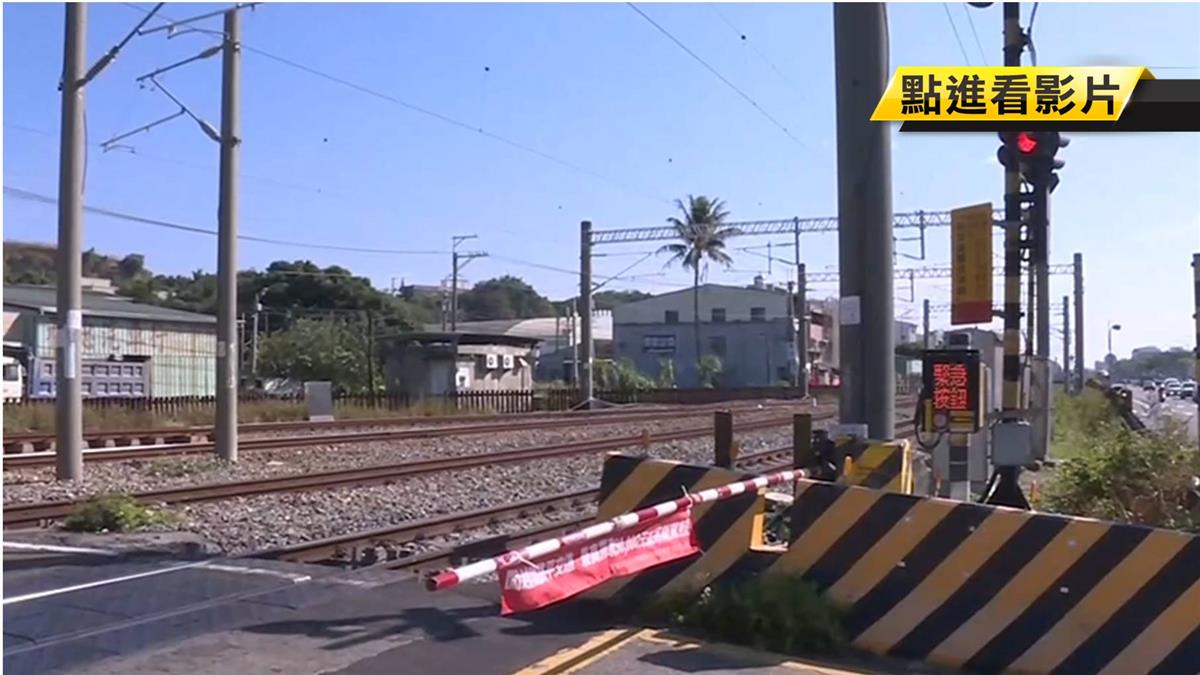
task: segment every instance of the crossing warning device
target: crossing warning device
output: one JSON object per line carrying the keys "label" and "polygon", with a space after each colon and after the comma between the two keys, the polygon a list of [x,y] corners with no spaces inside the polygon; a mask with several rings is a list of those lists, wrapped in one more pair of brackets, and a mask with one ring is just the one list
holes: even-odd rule
{"label": "crossing warning device", "polygon": [[984,417],[982,409],[984,379],[979,351],[972,349],[951,349],[947,350],[926,350],[923,359],[923,402],[922,431],[929,433],[948,432],[957,433],[973,433],[980,430]]}

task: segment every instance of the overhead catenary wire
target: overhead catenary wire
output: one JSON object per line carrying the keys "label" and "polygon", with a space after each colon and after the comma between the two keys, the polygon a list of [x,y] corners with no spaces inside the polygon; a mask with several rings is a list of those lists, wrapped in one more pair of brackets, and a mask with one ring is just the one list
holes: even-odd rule
{"label": "overhead catenary wire", "polygon": [[[460,120],[449,115],[404,100],[378,90],[329,73],[243,42],[239,45],[243,50],[361,93],[393,104],[460,129],[478,134],[492,140],[604,182],[652,201],[671,203],[666,198],[641,189],[581,165],[496,133]],[[147,10],[131,3],[121,3],[127,7],[143,13]]]}
{"label": "overhead catenary wire", "polygon": [[653,19],[632,2],[626,2],[627,6],[635,12],[711,73],[753,107],[765,118],[778,128],[794,142],[798,145],[806,147],[791,131],[776,118],[763,108],[760,104],[732,82],[665,28]]}
{"label": "overhead catenary wire", "polygon": [[983,48],[971,15],[970,6],[966,4],[961,5],[961,6],[966,17],[975,43],[982,59],[982,63],[986,66],[990,65],[990,61],[984,49]]}
{"label": "overhead catenary wire", "polygon": [[949,23],[952,30],[960,52],[968,66],[972,65],[969,57],[959,34],[957,27],[952,17],[949,7],[947,3],[942,3],[946,18]]}
{"label": "overhead catenary wire", "polygon": [[[347,252],[395,255],[445,255],[449,251],[437,250],[406,250],[358,247],[311,242],[305,242],[239,234],[237,238],[244,241],[286,246]],[[138,215],[107,208],[85,205],[84,211],[113,218],[180,231],[214,236],[218,234],[217,230],[182,224]],[[19,188],[4,186],[4,194],[13,198],[50,205],[57,205],[57,199]]]}

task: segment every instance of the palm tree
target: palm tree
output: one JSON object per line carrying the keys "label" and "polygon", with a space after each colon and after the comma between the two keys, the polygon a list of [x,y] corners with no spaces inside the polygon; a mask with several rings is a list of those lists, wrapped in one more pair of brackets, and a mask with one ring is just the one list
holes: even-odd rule
{"label": "palm tree", "polygon": [[736,228],[725,225],[725,220],[729,214],[721,200],[689,195],[687,204],[677,199],[675,203],[683,218],[669,217],[666,221],[675,228],[679,241],[661,246],[657,254],[668,253],[672,256],[666,265],[677,262],[693,270],[693,321],[696,359],[698,369],[702,358],[700,335],[699,299],[699,283],[701,266],[707,259],[728,267],[733,261],[725,251],[726,239],[740,233]]}

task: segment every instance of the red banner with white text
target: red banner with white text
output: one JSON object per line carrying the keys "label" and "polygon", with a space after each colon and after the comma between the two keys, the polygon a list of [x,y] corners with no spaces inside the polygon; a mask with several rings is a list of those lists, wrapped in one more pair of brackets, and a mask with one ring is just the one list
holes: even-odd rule
{"label": "red banner with white text", "polygon": [[505,615],[540,608],[578,594],[609,579],[633,574],[658,565],[687,557],[700,551],[691,518],[691,511],[687,509],[662,519],[595,541],[583,543],[563,549],[540,561],[515,565],[498,573],[502,594],[501,613]]}

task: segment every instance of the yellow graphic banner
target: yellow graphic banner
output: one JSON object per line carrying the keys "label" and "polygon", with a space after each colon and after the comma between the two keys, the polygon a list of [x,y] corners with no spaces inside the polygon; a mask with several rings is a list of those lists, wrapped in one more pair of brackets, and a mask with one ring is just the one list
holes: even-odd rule
{"label": "yellow graphic banner", "polygon": [[900,67],[896,71],[872,116],[873,121],[1116,121],[1124,110],[1138,81],[1155,78],[1146,67],[934,67]]}

